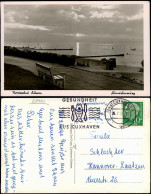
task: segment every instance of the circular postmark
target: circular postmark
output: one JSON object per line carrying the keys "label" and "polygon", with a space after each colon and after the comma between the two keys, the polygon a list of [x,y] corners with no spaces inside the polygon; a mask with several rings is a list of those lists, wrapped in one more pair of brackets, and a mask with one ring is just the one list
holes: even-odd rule
{"label": "circular postmark", "polygon": [[115,99],[111,101],[110,101],[105,110],[105,118],[110,126],[111,126],[118,129],[123,129],[128,127],[132,125],[133,125],[134,122],[136,118],[136,111],[135,107],[133,103],[125,99],[124,99],[118,98],[120,99]]}

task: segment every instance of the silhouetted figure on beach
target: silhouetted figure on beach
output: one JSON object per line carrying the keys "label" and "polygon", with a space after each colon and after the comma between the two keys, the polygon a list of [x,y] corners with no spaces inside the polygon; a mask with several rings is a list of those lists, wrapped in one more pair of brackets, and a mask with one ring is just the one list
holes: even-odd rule
{"label": "silhouetted figure on beach", "polygon": [[144,60],[142,60],[141,65],[142,63],[142,67],[144,67]]}
{"label": "silhouetted figure on beach", "polygon": [[139,72],[144,72],[144,60],[141,61],[142,68],[140,68]]}

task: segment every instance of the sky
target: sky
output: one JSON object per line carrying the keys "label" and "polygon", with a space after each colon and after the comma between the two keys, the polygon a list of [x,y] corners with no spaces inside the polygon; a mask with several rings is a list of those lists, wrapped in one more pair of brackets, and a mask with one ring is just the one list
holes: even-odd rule
{"label": "sky", "polygon": [[67,42],[74,41],[80,41],[98,43],[129,42],[143,42],[143,5],[117,4],[105,4],[73,5],[75,4],[68,5],[62,4],[64,5],[44,5],[40,5],[4,5],[4,27],[5,43],[10,42],[36,42],[63,41]]}

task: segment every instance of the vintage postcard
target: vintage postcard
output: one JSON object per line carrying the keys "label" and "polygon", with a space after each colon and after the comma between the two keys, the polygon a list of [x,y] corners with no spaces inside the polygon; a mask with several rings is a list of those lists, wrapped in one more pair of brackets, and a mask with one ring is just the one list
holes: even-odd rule
{"label": "vintage postcard", "polygon": [[2,122],[1,141],[2,145],[1,178],[2,193],[53,193],[57,192],[68,193],[73,193],[77,192],[82,193],[150,193],[150,98],[87,98],[42,98],[38,99],[34,98],[2,98]]}
{"label": "vintage postcard", "polygon": [[149,1],[107,1],[67,1],[35,2],[31,1],[11,2],[3,1],[1,4],[1,79],[1,92],[3,96],[80,96],[118,96],[149,96],[150,92],[150,40]]}

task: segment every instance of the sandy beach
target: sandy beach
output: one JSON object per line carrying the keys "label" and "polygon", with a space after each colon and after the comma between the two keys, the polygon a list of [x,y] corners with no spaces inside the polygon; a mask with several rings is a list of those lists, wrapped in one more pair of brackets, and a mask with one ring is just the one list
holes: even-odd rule
{"label": "sandy beach", "polygon": [[138,72],[140,71],[140,67],[134,67],[118,65],[117,67],[112,70],[103,70],[99,68],[101,67],[97,66],[89,66],[91,67],[83,66],[85,67],[77,66],[76,68],[91,72],[98,73],[96,74],[101,74],[118,79],[123,80],[130,82],[139,84],[143,85],[144,83],[144,76],[142,72]]}

